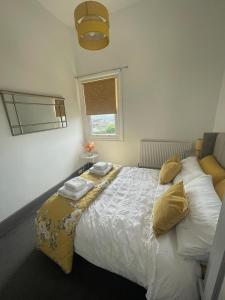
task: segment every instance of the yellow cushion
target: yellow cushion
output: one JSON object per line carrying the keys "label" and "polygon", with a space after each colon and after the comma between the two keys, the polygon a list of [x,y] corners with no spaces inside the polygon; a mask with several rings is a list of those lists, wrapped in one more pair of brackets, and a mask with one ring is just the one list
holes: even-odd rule
{"label": "yellow cushion", "polygon": [[213,155],[209,155],[200,160],[200,165],[205,173],[212,176],[213,181],[214,185],[225,178],[225,171],[219,164],[216,160]]}
{"label": "yellow cushion", "polygon": [[181,170],[182,166],[180,162],[180,160],[178,156],[173,156],[162,165],[159,176],[160,180],[160,184],[166,184],[172,181],[175,177]]}
{"label": "yellow cushion", "polygon": [[182,181],[171,186],[159,199],[155,201],[153,209],[153,228],[156,236],[158,236],[165,233],[182,220],[188,213],[188,201],[185,195],[184,187]]}
{"label": "yellow cushion", "polygon": [[171,162],[179,162],[180,164],[180,157],[178,155],[174,155],[166,161],[166,163]]}
{"label": "yellow cushion", "polygon": [[215,189],[217,193],[221,200],[222,201],[225,195],[225,179],[223,179],[223,180],[219,182],[215,185]]}

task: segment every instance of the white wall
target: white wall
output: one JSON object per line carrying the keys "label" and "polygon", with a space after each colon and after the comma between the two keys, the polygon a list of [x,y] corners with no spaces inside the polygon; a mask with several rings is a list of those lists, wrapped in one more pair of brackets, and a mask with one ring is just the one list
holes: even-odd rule
{"label": "white wall", "polygon": [[77,44],[76,61],[78,73],[84,73],[98,71],[122,65],[128,65],[129,69],[123,71],[124,119],[124,142],[115,142],[103,141],[97,143],[100,159],[110,160],[129,165],[134,165],[138,164],[139,148],[139,141],[143,138],[151,138],[191,140],[202,136],[203,132],[213,130],[216,108],[225,60],[225,41],[224,37],[225,19],[225,1],[197,0],[145,0],[136,5],[113,14],[110,18],[110,46],[103,50],[94,52],[82,49]]}
{"label": "white wall", "polygon": [[82,143],[82,136],[81,123],[76,96],[76,91],[73,76],[75,72],[74,53],[74,32],[68,28],[50,14],[35,0],[5,0],[1,2],[0,15],[0,89],[7,89],[61,95],[66,98],[66,109],[68,120],[68,128],[12,137],[3,106],[0,100],[0,221],[4,219],[23,206],[68,176],[80,166],[79,155]]}
{"label": "white wall", "polygon": [[223,78],[220,92],[219,97],[217,108],[217,110],[215,118],[214,131],[219,132],[225,132],[225,71],[224,74]]}

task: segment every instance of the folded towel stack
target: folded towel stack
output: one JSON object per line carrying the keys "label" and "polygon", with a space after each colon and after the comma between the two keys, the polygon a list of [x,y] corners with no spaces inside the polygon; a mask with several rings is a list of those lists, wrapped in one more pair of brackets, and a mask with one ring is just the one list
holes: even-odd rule
{"label": "folded towel stack", "polygon": [[95,174],[102,176],[105,176],[112,168],[112,163],[103,162],[99,162],[95,164],[88,170],[92,173]]}
{"label": "folded towel stack", "polygon": [[106,162],[98,162],[93,165],[94,169],[99,171],[103,171],[108,167],[108,163]]}
{"label": "folded towel stack", "polygon": [[73,192],[77,192],[81,190],[86,186],[87,182],[86,180],[80,177],[77,177],[73,178],[65,183],[64,186],[69,190]]}
{"label": "folded towel stack", "polygon": [[76,201],[83,197],[87,192],[91,190],[94,186],[93,182],[86,180],[80,177],[75,177],[65,183],[63,187],[62,187],[58,190],[58,194],[66,198],[68,198]]}

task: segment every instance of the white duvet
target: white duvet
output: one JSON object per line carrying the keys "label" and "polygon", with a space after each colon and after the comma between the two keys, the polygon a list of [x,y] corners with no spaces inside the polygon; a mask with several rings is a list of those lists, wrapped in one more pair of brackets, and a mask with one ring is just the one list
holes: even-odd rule
{"label": "white duvet", "polygon": [[163,186],[158,184],[159,171],[148,169],[124,167],[116,178],[97,198],[83,214],[76,229],[75,248],[76,253],[77,253],[90,262],[102,268],[118,274],[135,282],[147,289],[146,297],[150,300],[192,300],[199,299],[197,285],[197,281],[199,274],[199,265],[194,261],[186,260],[177,254],[176,235],[176,231],[172,230],[168,233],[156,239],[152,231],[151,220],[151,213],[154,201],[164,191],[168,188],[168,184]]}

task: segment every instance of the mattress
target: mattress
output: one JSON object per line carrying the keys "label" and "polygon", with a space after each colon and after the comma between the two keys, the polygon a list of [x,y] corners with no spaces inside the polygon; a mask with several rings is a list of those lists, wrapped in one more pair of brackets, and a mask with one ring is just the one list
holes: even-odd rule
{"label": "mattress", "polygon": [[199,299],[197,281],[200,274],[200,268],[198,263],[192,260],[186,260],[177,254],[176,247],[176,231],[173,229],[168,233],[156,239],[153,233],[151,216],[154,200],[162,194],[170,185],[159,185],[159,171],[151,169],[124,167],[116,178],[96,199],[83,214],[76,229],[75,248],[75,252],[90,262],[100,267],[120,275],[142,286],[147,289],[146,298],[149,300],[195,300]]}

